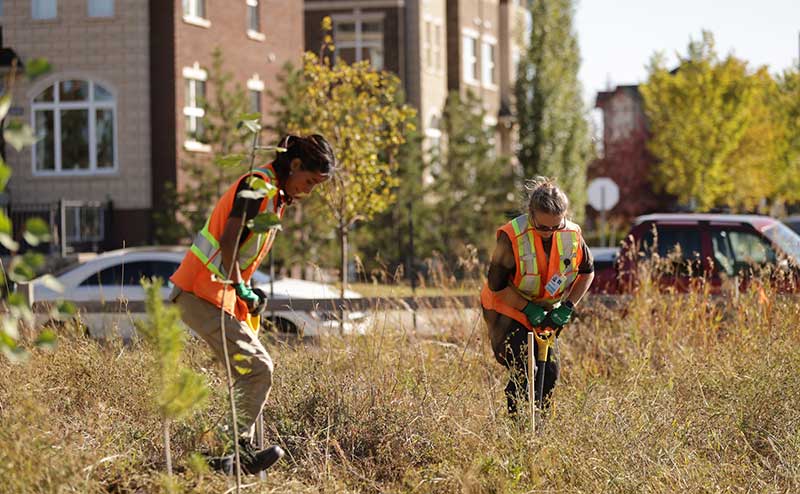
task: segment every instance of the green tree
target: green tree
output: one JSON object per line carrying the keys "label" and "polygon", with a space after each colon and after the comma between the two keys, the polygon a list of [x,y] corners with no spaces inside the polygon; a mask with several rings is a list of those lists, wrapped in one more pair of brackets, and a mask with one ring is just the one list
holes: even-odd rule
{"label": "green tree", "polygon": [[[181,168],[186,177],[184,185],[178,191],[175,184],[167,184],[165,195],[166,208],[154,214],[157,241],[166,244],[175,244],[191,237],[202,228],[216,201],[224,191],[243,171],[235,166],[211,166],[211,160],[196,156],[182,164]],[[200,104],[205,108],[205,116],[202,121],[202,141],[211,146],[212,156],[223,156],[243,152],[247,136],[236,127],[239,117],[249,111],[249,101],[241,84],[233,81],[233,75],[225,68],[223,51],[217,46],[212,55],[212,64],[207,80],[210,98],[206,99],[201,98]]]}
{"label": "green tree", "polygon": [[[18,362],[27,358],[28,353],[20,343],[21,337],[20,328],[35,328],[36,319],[26,298],[19,293],[12,293],[12,283],[22,284],[30,281],[45,262],[44,256],[32,251],[19,256],[20,244],[15,240],[14,226],[4,210],[0,209],[0,244],[12,254],[8,266],[0,261],[0,340],[0,353],[11,361]],[[12,104],[12,97],[16,80],[16,59],[12,63],[12,69],[3,82],[3,90],[0,94],[0,122],[2,122],[2,137],[4,142],[10,145],[17,151],[36,143],[37,139],[30,127],[18,119],[7,118],[8,112]],[[30,218],[24,225],[21,236],[28,245],[34,247],[51,239],[50,226],[42,218]],[[25,73],[28,79],[32,80],[49,71],[51,66],[45,59],[33,59],[28,62]],[[51,309],[48,315],[49,319],[62,321],[72,317],[75,311],[73,304],[61,302]],[[50,329],[42,329],[35,338],[34,345],[51,349],[56,343],[55,333]],[[11,174],[11,169],[0,156],[0,192],[4,191]],[[41,278],[41,283],[55,291],[63,291],[62,287],[53,276],[46,275]]]}
{"label": "green tree", "polygon": [[446,145],[432,156],[430,170],[431,182],[426,188],[424,196],[430,203],[429,223],[420,230],[421,243],[430,245],[440,252],[446,262],[453,266],[457,265],[457,261],[469,253],[465,250],[469,244],[477,247],[479,255],[485,260],[494,244],[493,232],[504,222],[505,214],[514,208],[514,178],[507,158],[496,156],[494,140],[495,129],[484,125],[485,113],[478,99],[470,92],[463,100],[457,92],[450,92],[442,114],[442,130]]}
{"label": "green tree", "polygon": [[[340,244],[340,256],[342,296],[347,283],[348,239],[351,230],[358,221],[367,220],[388,208],[395,200],[393,190],[397,183],[397,152],[406,139],[406,133],[413,130],[415,110],[402,103],[401,84],[397,76],[387,72],[373,70],[367,61],[350,65],[341,60],[332,66],[326,53],[332,51],[332,45],[328,44],[321,58],[312,53],[305,53],[303,71],[304,96],[291,104],[305,105],[306,109],[293,115],[282,127],[293,133],[302,134],[320,133],[331,142],[339,162],[332,183],[325,186],[318,197],[327,206],[321,211],[326,219],[333,221]],[[330,31],[330,19],[325,18],[323,29]],[[326,33],[326,41],[330,43],[330,35]]]}
{"label": "green tree", "polygon": [[156,364],[157,387],[154,400],[162,420],[164,454],[168,475],[172,476],[172,466],[170,446],[170,423],[185,416],[206,399],[209,392],[202,376],[183,366],[180,361],[185,345],[186,331],[181,324],[179,309],[173,305],[165,306],[161,294],[162,281],[157,277],[150,281],[142,279],[141,283],[146,295],[146,304],[147,319],[134,321],[138,332],[152,348]]}
{"label": "green tree", "polygon": [[777,96],[773,101],[773,106],[776,118],[781,124],[784,131],[784,138],[779,149],[779,157],[777,197],[781,200],[791,203],[800,202],[800,69],[787,70],[779,77]]}
{"label": "green tree", "polygon": [[648,147],[659,162],[654,171],[654,183],[661,189],[676,196],[681,201],[701,210],[723,205],[749,210],[754,209],[762,199],[775,196],[783,177],[776,175],[780,168],[781,155],[785,157],[786,121],[777,117],[774,102],[779,96],[778,86],[765,69],[749,72],[746,62],[730,55],[721,60],[716,51],[712,34],[704,30],[701,41],[690,41],[687,56],[681,56],[678,70],[669,71],[665,66],[663,56],[656,54],[650,64],[648,82],[640,87],[652,134]]}
{"label": "green tree", "polygon": [[573,0],[538,0],[531,3],[532,28],[527,50],[520,61],[515,91],[520,148],[517,155],[526,177],[538,175],[556,177],[571,201],[576,220],[580,221],[584,213],[586,198],[586,172],[592,149],[588,125],[578,77],[580,57],[573,21],[575,8]]}

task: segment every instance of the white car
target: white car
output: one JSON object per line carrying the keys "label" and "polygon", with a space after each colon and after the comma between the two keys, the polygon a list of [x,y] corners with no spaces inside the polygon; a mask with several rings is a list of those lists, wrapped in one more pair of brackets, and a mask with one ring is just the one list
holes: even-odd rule
{"label": "white car", "polygon": [[[145,295],[140,283],[142,277],[159,277],[164,280],[162,295],[165,301],[172,288],[169,278],[175,271],[186,253],[186,247],[141,247],[110,251],[56,273],[55,277],[63,287],[63,294],[48,287],[40,277],[32,281],[34,302],[44,301],[67,300],[79,304],[89,302],[144,302]],[[335,314],[324,311],[302,311],[290,309],[292,299],[320,299],[339,298],[340,293],[337,288],[325,284],[290,278],[276,279],[271,285],[269,276],[257,270],[253,277],[253,285],[260,288],[274,300],[286,300],[286,309],[264,312],[262,326],[268,328],[270,319],[278,331],[314,336],[319,334],[339,331],[339,323]],[[133,333],[133,319],[142,316],[141,312],[83,312],[80,316],[92,335],[103,336],[110,328],[127,340]],[[347,333],[363,333],[367,315],[362,312],[348,312],[342,330]],[[347,289],[344,298],[361,298],[361,294]]]}

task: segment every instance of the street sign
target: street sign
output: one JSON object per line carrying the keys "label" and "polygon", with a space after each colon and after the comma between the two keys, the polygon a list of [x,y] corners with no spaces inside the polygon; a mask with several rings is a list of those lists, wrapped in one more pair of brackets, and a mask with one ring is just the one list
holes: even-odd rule
{"label": "street sign", "polygon": [[605,177],[601,177],[592,180],[588,186],[587,194],[589,204],[596,210],[600,212],[604,212],[613,208],[619,200],[619,189],[615,182],[609,178]]}

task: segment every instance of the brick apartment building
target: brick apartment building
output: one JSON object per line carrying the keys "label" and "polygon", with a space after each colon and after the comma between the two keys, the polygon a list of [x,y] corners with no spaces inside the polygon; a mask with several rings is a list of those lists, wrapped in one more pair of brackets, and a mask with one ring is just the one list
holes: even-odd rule
{"label": "brick apartment building", "polygon": [[349,62],[369,60],[374,67],[390,70],[398,75],[403,83],[408,102],[417,109],[420,128],[424,130],[428,146],[438,146],[441,135],[439,124],[442,109],[449,91],[473,92],[480,98],[487,112],[487,125],[497,127],[499,152],[510,155],[513,151],[512,121],[511,108],[516,65],[527,38],[524,33],[531,20],[521,0],[305,0],[306,50],[317,51],[322,42],[321,21],[326,16],[331,16],[336,55]]}
{"label": "brick apartment building", "polygon": [[591,164],[589,170],[590,177],[610,177],[620,187],[620,196],[626,198],[611,210],[610,215],[624,223],[636,216],[674,207],[674,200],[666,195],[656,194],[650,177],[655,158],[647,151],[647,144],[649,133],[647,120],[644,110],[642,97],[637,85],[621,85],[611,90],[601,92],[597,94],[595,107],[603,111],[603,156]]}
{"label": "brick apartment building", "polygon": [[[52,64],[51,72],[31,84],[18,77],[12,114],[28,123],[42,139],[32,148],[19,153],[7,148],[7,159],[14,172],[5,197],[8,210],[49,210],[51,218],[64,215],[62,235],[75,245],[90,243],[101,250],[153,241],[152,213],[162,205],[166,183],[183,184],[179,163],[209,154],[210,148],[201,142],[203,109],[200,103],[201,97],[213,97],[205,83],[215,47],[223,49],[226,70],[249,92],[253,107],[267,107],[265,91],[286,61],[300,61],[303,44],[303,6],[301,1],[263,0],[7,0],[0,2],[0,18],[5,46],[17,53],[22,62],[42,56]],[[60,201],[63,207],[54,214],[51,206]]]}

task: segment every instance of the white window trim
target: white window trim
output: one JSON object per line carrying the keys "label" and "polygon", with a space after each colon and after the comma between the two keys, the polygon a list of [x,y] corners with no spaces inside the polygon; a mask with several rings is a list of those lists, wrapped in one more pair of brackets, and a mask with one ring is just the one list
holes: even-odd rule
{"label": "white window trim", "polygon": [[211,24],[211,21],[205,18],[200,17],[193,15],[184,15],[182,19],[185,23],[196,26],[204,28],[210,28]]}
{"label": "white window trim", "polygon": [[462,59],[463,65],[462,76],[465,82],[472,85],[479,86],[480,84],[481,72],[480,61],[481,53],[473,53],[474,63],[476,67],[477,77],[473,77],[473,76],[468,69],[468,64],[466,58],[466,51],[465,49],[467,37],[475,42],[476,52],[481,50],[480,36],[476,31],[469,29],[463,29],[461,38],[462,48]]}
{"label": "white window trim", "polygon": [[247,37],[250,39],[257,41],[262,42],[266,40],[266,36],[264,33],[255,31],[248,29],[247,32]]}
{"label": "white window trim", "polygon": [[[191,67],[183,67],[182,74],[185,80],[207,82],[208,72],[200,67],[199,62],[195,61]],[[189,138],[184,138],[184,147],[187,151],[209,153],[211,152],[211,146]],[[184,106],[182,112],[184,116],[197,118],[201,118],[205,116],[205,109],[197,106]],[[195,95],[195,104],[197,104]]]}
{"label": "white window trim", "polygon": [[185,140],[183,146],[185,150],[193,152],[210,153],[212,150],[210,145],[198,142],[194,140]]}
{"label": "white window trim", "polygon": [[[113,175],[119,172],[119,150],[117,96],[105,82],[99,84],[110,92],[113,98],[111,102],[106,101],[96,102],[94,98],[95,80],[65,77],[56,79],[47,85],[31,97],[30,125],[32,129],[36,129],[35,117],[38,110],[53,111],[54,157],[55,170],[36,170],[36,145],[31,146],[31,161],[32,177],[52,177]],[[89,159],[89,169],[67,170],[62,170],[61,155],[61,110],[80,109],[88,111]],[[109,109],[113,111],[113,165],[109,168],[97,169],[96,114],[97,109]],[[53,102],[32,102],[34,98],[43,91],[60,83],[65,80],[82,80],[89,83],[89,101],[61,103],[59,91],[54,87]]]}
{"label": "white window trim", "polygon": [[256,72],[247,82],[247,89],[252,91],[256,91],[263,92],[265,88],[264,81],[260,79],[259,75]]}
{"label": "white window trim", "polygon": [[497,82],[485,79],[487,74],[486,70],[488,59],[484,59],[484,45],[488,45],[493,47],[494,59],[491,64],[493,70],[489,73],[494,73],[495,77],[495,80],[498,80],[498,73],[499,71],[497,58],[498,56],[498,50],[497,39],[492,36],[483,36],[482,40],[479,44],[481,53],[481,62],[480,73],[481,81],[484,87],[490,89],[497,89],[498,87]]}

